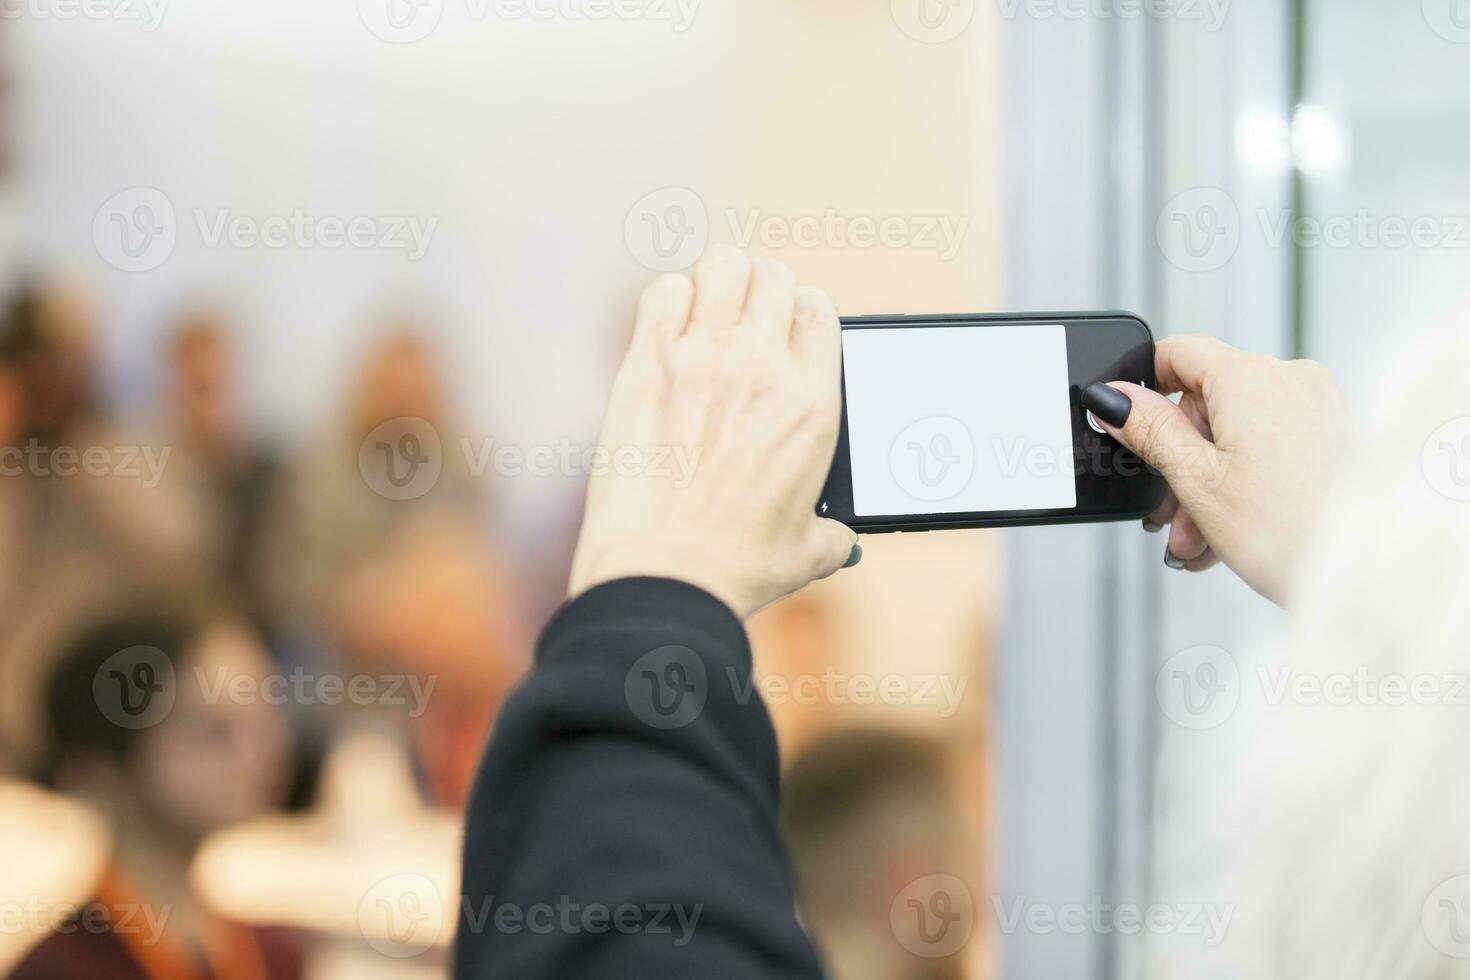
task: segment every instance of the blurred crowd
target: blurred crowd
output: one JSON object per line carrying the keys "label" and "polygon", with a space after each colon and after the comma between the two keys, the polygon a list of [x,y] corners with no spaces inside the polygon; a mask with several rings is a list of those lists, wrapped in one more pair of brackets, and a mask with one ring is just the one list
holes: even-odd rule
{"label": "blurred crowd", "polygon": [[[488,531],[488,501],[450,455],[434,483],[410,498],[388,499],[374,490],[373,455],[359,452],[369,432],[389,440],[396,425],[426,423],[447,437],[454,427],[427,340],[408,326],[390,329],[363,363],[336,426],[288,456],[265,444],[243,420],[230,324],[211,311],[189,312],[172,325],[164,352],[166,378],[153,431],[128,431],[111,416],[97,387],[96,308],[82,292],[35,283],[10,302],[0,329],[0,605],[7,628],[0,642],[0,734],[5,768],[87,804],[106,817],[113,852],[94,895],[102,902],[141,892],[176,911],[170,923],[186,948],[219,960],[210,975],[234,975],[236,935],[209,942],[187,886],[192,855],[207,834],[273,810],[310,810],[324,756],[344,733],[366,729],[386,734],[411,763],[417,788],[431,805],[457,810],[465,802],[482,744],[497,707],[529,662],[525,607]],[[55,934],[19,975],[77,975],[47,963],[107,963],[108,948],[79,950],[80,943]],[[283,975],[274,950],[263,944],[268,976]],[[175,966],[160,967],[161,975],[191,976]]]}
{"label": "blurred crowd", "polygon": [[[287,449],[270,444],[245,421],[233,325],[224,311],[190,310],[170,325],[160,355],[167,377],[146,432],[122,425],[98,385],[97,308],[84,292],[36,281],[12,297],[0,321],[0,744],[0,811],[11,814],[0,847],[16,874],[0,899],[13,914],[0,924],[0,973],[21,977],[174,978],[401,977],[442,975],[455,918],[457,823],[496,710],[530,664],[535,619],[558,602],[576,528],[569,518],[540,545],[552,574],[515,573],[495,531],[493,490],[454,452],[434,461],[435,476],[402,492],[426,425],[447,446],[461,433],[427,334],[409,324],[389,324],[358,366],[344,404],[327,429]],[[960,757],[942,739],[869,726],[821,699],[772,706],[791,781],[788,829],[806,901],[803,912],[841,977],[964,976],[960,955],[912,957],[888,925],[890,902],[905,883],[935,871],[978,868],[980,791],[960,775],[981,756],[977,730]],[[844,661],[825,600],[808,594],[776,607],[754,625],[762,670],[814,677]],[[395,932],[392,911],[423,904],[407,876],[431,882],[440,907],[424,935]],[[391,916],[381,932],[370,921],[378,904]]]}

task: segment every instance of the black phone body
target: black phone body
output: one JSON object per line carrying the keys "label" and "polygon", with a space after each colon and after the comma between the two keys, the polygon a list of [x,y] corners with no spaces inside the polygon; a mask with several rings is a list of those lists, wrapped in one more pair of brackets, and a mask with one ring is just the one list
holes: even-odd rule
{"label": "black phone body", "polygon": [[1141,317],[1125,312],[887,315],[843,318],[843,410],[836,455],[816,512],[865,533],[875,533],[1116,521],[1141,518],[1156,509],[1166,489],[1163,478],[1091,422],[1081,404],[1081,391],[1095,382],[1128,381],[1156,388],[1153,335]]}

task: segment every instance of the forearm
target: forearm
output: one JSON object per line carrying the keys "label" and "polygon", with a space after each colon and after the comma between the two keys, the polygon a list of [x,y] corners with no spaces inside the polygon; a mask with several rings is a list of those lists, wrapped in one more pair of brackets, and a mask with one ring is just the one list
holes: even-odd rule
{"label": "forearm", "polygon": [[742,626],[726,606],[693,586],[662,579],[625,579],[595,588],[564,608],[542,634],[535,671],[505,706],[482,767],[468,822],[457,970],[463,978],[698,975],[703,978],[820,977],[817,957],[795,919],[791,877],[777,833],[778,759],[770,718],[750,682],[750,652]]}

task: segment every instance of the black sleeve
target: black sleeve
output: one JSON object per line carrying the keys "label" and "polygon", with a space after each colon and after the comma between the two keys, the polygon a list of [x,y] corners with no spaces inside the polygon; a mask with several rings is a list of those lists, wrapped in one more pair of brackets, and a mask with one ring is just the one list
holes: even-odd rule
{"label": "black sleeve", "polygon": [[691,585],[664,579],[625,579],[595,588],[560,610],[540,637],[534,671],[508,701],[497,722],[468,813],[455,974],[462,980],[552,980],[697,977],[701,980],[822,977],[817,955],[796,920],[791,876],[777,832],[779,760],[769,715],[752,682],[750,652],[743,626],[723,603]]}

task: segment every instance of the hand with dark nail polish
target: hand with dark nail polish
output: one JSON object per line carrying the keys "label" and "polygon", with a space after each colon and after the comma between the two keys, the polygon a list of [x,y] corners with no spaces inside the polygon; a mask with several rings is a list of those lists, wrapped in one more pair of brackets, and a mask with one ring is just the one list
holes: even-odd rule
{"label": "hand with dark nail polish", "polygon": [[1352,407],[1325,368],[1309,361],[1285,361],[1241,352],[1209,336],[1167,338],[1155,346],[1156,387],[1151,388],[1124,382],[1089,385],[1082,393],[1082,405],[1122,444],[1163,475],[1170,486],[1164,502],[1143,526],[1150,532],[1171,524],[1170,545],[1164,560],[1171,569],[1203,570],[1220,559],[1264,596],[1281,603],[1286,599],[1297,557],[1304,551],[1333,475],[1349,457],[1353,432]]}
{"label": "hand with dark nail polish", "polygon": [[1132,409],[1132,402],[1126,394],[1104,383],[1095,383],[1084,390],[1081,399],[1082,405],[1101,421],[1116,428],[1122,428],[1126,424]]}

